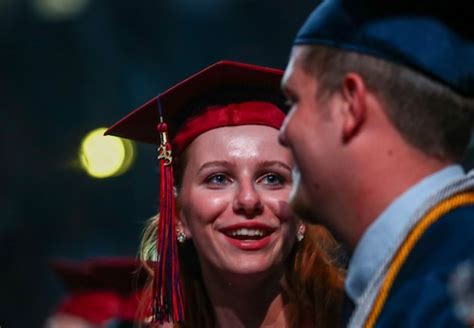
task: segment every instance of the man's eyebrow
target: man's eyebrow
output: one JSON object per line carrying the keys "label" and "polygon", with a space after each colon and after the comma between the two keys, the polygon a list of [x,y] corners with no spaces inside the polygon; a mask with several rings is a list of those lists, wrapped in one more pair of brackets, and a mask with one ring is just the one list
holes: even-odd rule
{"label": "man's eyebrow", "polygon": [[285,96],[292,97],[296,96],[296,93],[293,86],[292,85],[292,79],[291,77],[287,77],[287,78],[282,79],[281,83],[280,88],[285,95]]}
{"label": "man's eyebrow", "polygon": [[282,83],[281,88],[281,89],[285,97],[289,99],[293,99],[297,98],[297,94],[295,90],[291,85],[287,84],[283,85]]}

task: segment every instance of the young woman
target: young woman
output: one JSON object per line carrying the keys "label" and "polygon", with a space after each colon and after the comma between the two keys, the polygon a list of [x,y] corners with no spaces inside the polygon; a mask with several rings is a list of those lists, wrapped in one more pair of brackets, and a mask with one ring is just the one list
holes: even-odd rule
{"label": "young woman", "polygon": [[[141,141],[160,144],[161,172],[160,216],[151,219],[142,243],[142,260],[159,262],[151,268],[155,279],[143,304],[154,304],[154,318],[160,327],[173,327],[168,321],[177,321],[175,327],[316,327],[333,326],[338,323],[342,284],[342,271],[334,265],[335,243],[322,227],[304,226],[289,210],[287,202],[292,183],[293,160],[288,151],[278,144],[278,130],[283,122],[285,109],[279,90],[281,71],[262,67],[232,62],[219,62],[187,79],[145,104],[109,129],[108,133]],[[172,248],[170,238],[180,241],[177,254]],[[180,274],[176,280],[177,271],[175,255],[179,256]],[[170,167],[174,169],[174,184],[171,180]],[[170,190],[174,193],[173,200],[166,197]],[[171,139],[173,154],[167,140]],[[169,125],[158,123],[164,119]]]}

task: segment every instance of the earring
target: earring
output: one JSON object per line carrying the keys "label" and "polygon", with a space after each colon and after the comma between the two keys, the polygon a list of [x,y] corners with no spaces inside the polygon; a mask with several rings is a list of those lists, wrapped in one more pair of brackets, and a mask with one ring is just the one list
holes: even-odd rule
{"label": "earring", "polygon": [[304,239],[304,236],[306,228],[304,224],[300,223],[302,224],[299,224],[296,235],[297,241],[300,242]]}
{"label": "earring", "polygon": [[186,236],[184,232],[183,232],[181,227],[177,227],[176,230],[177,235],[177,239],[179,243],[184,243],[186,240]]}

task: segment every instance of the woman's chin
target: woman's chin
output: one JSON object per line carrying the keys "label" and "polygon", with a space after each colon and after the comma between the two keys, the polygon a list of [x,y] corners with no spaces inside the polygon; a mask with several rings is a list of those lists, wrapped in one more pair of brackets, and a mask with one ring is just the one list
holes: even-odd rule
{"label": "woman's chin", "polygon": [[233,275],[256,275],[268,273],[273,271],[272,268],[277,266],[277,264],[269,262],[269,256],[262,256],[254,255],[250,256],[240,256],[233,258],[227,258],[227,263],[223,271],[227,272]]}

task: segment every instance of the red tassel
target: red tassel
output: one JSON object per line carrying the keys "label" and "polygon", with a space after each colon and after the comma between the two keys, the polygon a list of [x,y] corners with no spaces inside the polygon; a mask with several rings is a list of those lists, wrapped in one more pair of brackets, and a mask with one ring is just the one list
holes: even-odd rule
{"label": "red tassel", "polygon": [[184,299],[180,276],[178,249],[176,238],[175,203],[173,185],[174,187],[172,160],[171,146],[168,141],[167,130],[167,125],[164,123],[159,123],[157,127],[161,140],[158,157],[160,168],[160,212],[157,233],[157,262],[155,267],[154,286],[154,305],[153,312],[154,322],[158,321],[161,325],[164,321],[171,322],[175,322],[184,321]]}

